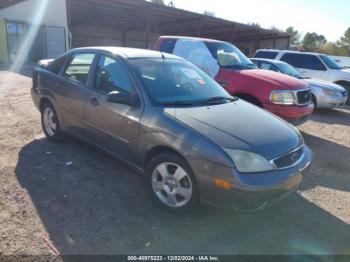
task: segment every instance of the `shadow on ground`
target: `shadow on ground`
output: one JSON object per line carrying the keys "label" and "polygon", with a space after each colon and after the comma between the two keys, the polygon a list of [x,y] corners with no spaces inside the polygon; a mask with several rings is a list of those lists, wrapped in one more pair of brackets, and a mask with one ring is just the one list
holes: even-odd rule
{"label": "shadow on ground", "polygon": [[[350,226],[297,194],[293,195],[278,205],[257,213],[238,213],[204,206],[199,211],[184,215],[175,215],[169,214],[151,205],[145,189],[142,177],[103,153],[72,139],[60,144],[53,144],[44,139],[32,141],[21,149],[16,170],[16,174],[20,183],[29,193],[40,217],[57,249],[63,254],[191,254],[195,253],[220,254],[350,254]],[[72,160],[72,165],[66,167],[65,163]],[[316,138],[306,137],[307,140]]]}
{"label": "shadow on ground", "polygon": [[315,110],[313,114],[312,115],[312,120],[316,122],[322,123],[333,124],[338,124],[346,126],[350,126],[350,108],[346,107],[341,110],[335,109],[321,109]]}
{"label": "shadow on ground", "polygon": [[313,164],[309,171],[309,175],[302,185],[301,189],[304,190],[319,185],[325,187],[343,191],[350,192],[350,148],[330,141],[325,139],[302,132],[306,144],[310,147],[313,152]]}

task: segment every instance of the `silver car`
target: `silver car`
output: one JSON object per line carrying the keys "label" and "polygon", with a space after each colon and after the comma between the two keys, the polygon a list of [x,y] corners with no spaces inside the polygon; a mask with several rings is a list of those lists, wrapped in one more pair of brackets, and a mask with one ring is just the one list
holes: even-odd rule
{"label": "silver car", "polygon": [[60,141],[65,132],[102,149],[145,175],[147,187],[154,202],[169,210],[179,211],[194,208],[200,201],[214,205],[239,210],[255,210],[263,208],[277,201],[295,190],[303,179],[303,170],[311,163],[311,153],[297,129],[275,116],[255,106],[231,96],[205,73],[192,64],[178,57],[154,51],[109,47],[75,49],[53,61],[44,61],[34,70],[32,96],[35,104],[40,111],[43,130],[49,140]]}
{"label": "silver car", "polygon": [[287,63],[282,61],[262,58],[252,58],[251,60],[261,69],[269,70],[282,73],[305,81],[309,86],[311,90],[312,94],[312,99],[314,103],[316,108],[330,108],[341,107],[345,105],[348,99],[348,94],[345,88],[339,85],[326,81],[316,79],[312,79],[307,77],[303,75],[295,68]]}

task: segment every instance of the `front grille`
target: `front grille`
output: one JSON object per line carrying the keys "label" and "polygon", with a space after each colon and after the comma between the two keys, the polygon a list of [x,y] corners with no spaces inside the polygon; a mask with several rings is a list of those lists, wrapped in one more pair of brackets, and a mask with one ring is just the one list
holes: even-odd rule
{"label": "front grille", "polygon": [[311,100],[311,94],[310,90],[301,90],[303,91],[298,91],[297,94],[297,103],[301,105],[309,103]]}
{"label": "front grille", "polygon": [[289,153],[288,154],[274,160],[273,161],[276,167],[279,168],[285,168],[291,166],[295,163],[302,157],[303,151],[303,147],[300,147],[300,148],[296,150]]}

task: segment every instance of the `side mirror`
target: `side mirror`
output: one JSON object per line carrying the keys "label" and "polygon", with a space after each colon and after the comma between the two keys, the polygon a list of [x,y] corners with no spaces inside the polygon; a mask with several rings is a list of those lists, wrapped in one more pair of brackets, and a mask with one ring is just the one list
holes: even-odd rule
{"label": "side mirror", "polygon": [[107,101],[111,103],[123,104],[128,105],[134,107],[138,107],[140,103],[140,102],[137,96],[131,96],[130,94],[117,91],[113,91],[109,93],[107,97]]}

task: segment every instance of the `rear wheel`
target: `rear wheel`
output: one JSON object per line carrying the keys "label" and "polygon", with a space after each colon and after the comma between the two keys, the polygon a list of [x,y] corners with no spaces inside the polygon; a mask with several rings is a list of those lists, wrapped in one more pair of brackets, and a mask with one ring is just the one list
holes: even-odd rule
{"label": "rear wheel", "polygon": [[185,160],[173,153],[163,153],[154,157],[147,166],[146,171],[147,186],[153,202],[169,211],[175,212],[179,212],[192,209],[198,206],[199,202],[199,195],[196,181],[191,169]]}
{"label": "rear wheel", "polygon": [[55,142],[62,140],[63,136],[63,134],[61,130],[60,131],[60,126],[57,114],[55,110],[51,104],[47,102],[45,103],[44,103],[41,109],[41,117],[42,127],[45,134],[48,139]]}

